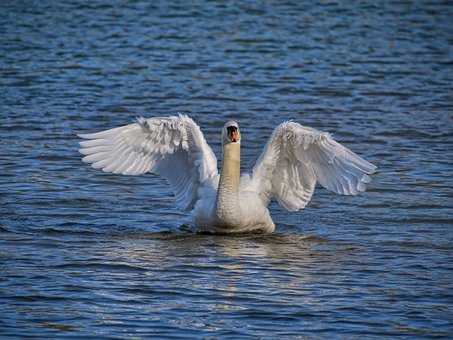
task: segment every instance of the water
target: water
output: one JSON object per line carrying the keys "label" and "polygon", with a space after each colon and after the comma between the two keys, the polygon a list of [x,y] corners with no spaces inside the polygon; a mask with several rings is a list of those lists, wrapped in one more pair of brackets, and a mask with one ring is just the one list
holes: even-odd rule
{"label": "water", "polygon": [[[0,5],[0,250],[0,337],[116,337],[129,338],[166,337],[296,337],[323,338],[388,337],[447,337],[453,335],[453,231],[452,224],[453,71],[452,6],[446,2],[340,2],[205,2],[162,4],[144,1],[73,1],[68,5],[53,1],[2,1]],[[273,203],[270,210],[278,227],[273,235],[235,237],[196,235],[179,228],[186,216],[174,208],[171,192],[163,180],[154,176],[126,177],[100,173],[81,163],[75,133],[101,130],[130,123],[136,116],[167,115],[186,112],[199,123],[215,153],[219,156],[220,130],[226,120],[236,118],[243,128],[243,170],[251,168],[273,128],[287,118],[332,133],[335,138],[380,167],[368,192],[358,197],[341,197],[318,188],[310,205],[300,213],[287,213]]]}

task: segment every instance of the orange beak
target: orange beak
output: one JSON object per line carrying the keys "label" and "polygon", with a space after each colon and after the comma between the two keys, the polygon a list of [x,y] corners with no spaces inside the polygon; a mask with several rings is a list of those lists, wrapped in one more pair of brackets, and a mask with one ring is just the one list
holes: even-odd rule
{"label": "orange beak", "polygon": [[237,130],[234,130],[229,133],[229,138],[231,141],[232,142],[237,142],[239,138],[239,135]]}

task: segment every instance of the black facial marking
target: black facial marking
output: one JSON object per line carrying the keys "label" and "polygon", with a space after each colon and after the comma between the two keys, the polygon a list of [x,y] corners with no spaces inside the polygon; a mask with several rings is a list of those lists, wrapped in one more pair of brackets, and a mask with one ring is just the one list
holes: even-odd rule
{"label": "black facial marking", "polygon": [[228,128],[227,126],[227,130],[228,134],[230,134],[237,131],[237,127],[233,126],[229,126]]}

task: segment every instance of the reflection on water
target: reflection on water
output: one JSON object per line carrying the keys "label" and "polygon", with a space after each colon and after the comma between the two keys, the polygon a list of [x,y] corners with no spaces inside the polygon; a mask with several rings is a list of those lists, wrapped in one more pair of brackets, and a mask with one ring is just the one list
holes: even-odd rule
{"label": "reflection on water", "polygon": [[[377,5],[373,2],[236,2],[158,3],[143,1],[114,2],[101,0],[91,3],[79,1],[0,2],[0,227],[0,337],[109,337],[134,338],[165,337],[368,337],[446,337],[453,333],[451,300],[453,260],[451,148],[453,134],[451,93],[453,84],[451,25],[453,7],[447,2],[394,2]],[[303,213],[288,213],[272,203],[270,209],[278,230],[272,235],[217,236],[194,234],[178,227],[186,222],[187,215],[176,210],[167,184],[155,176],[126,177],[98,172],[80,163],[76,133],[102,130],[132,122],[136,116],[167,115],[186,112],[199,123],[208,141],[220,159],[220,129],[226,120],[236,119],[242,126],[242,170],[250,170],[275,126],[288,118],[330,133],[338,140],[380,168],[366,194],[356,197],[335,196],[319,188]]]}

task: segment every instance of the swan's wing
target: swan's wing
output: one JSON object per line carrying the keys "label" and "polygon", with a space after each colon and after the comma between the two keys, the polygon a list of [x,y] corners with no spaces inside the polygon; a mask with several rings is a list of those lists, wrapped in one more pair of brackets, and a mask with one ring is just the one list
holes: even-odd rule
{"label": "swan's wing", "polygon": [[276,128],[264,149],[253,170],[251,181],[254,190],[258,192],[266,204],[274,197],[282,207],[290,211],[296,211],[305,207],[311,198],[317,181],[326,189],[336,193],[346,195],[355,195],[366,189],[366,184],[371,180],[368,175],[374,173],[377,167],[366,161],[345,147],[333,140],[328,133],[321,132],[294,122],[286,122],[281,124]]}
{"label": "swan's wing", "polygon": [[78,136],[88,140],[80,142],[81,148],[79,152],[86,156],[81,160],[88,163],[95,169],[101,169],[106,172],[129,175],[137,175],[149,172],[163,176],[168,180],[173,189],[178,207],[185,209],[191,209],[198,198],[198,188],[207,185],[213,185],[218,178],[217,160],[212,150],[207,143],[198,125],[190,117],[183,115],[169,117],[139,118],[136,123],[92,134],[82,134]]}

